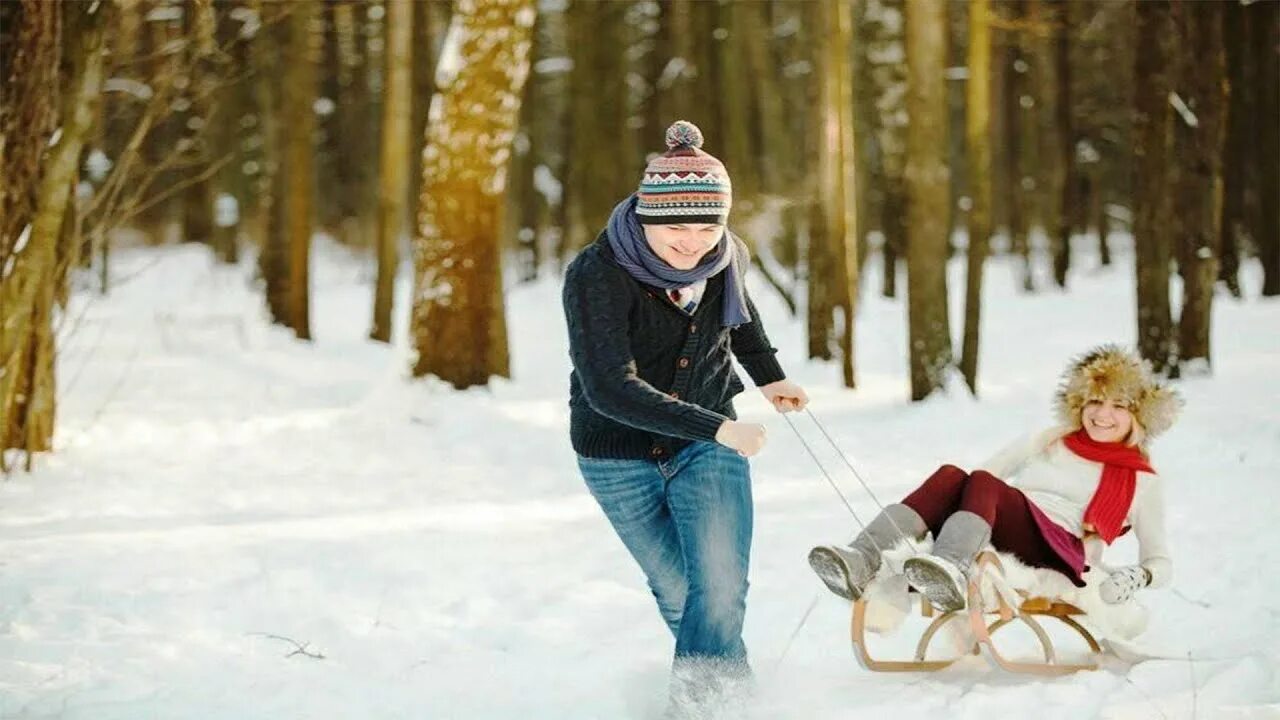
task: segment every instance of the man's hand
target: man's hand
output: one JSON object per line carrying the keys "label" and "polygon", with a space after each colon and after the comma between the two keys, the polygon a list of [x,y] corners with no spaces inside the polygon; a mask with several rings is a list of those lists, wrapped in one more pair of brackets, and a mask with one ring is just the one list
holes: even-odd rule
{"label": "man's hand", "polygon": [[1120,604],[1129,601],[1138,590],[1146,587],[1150,584],[1151,578],[1150,574],[1144,567],[1134,565],[1111,572],[1099,585],[1099,593],[1103,601],[1109,604]]}
{"label": "man's hand", "polygon": [[790,412],[802,410],[808,405],[809,399],[805,391],[797,384],[789,380],[784,379],[771,383],[759,388],[764,397],[773,405],[778,412]]}
{"label": "man's hand", "polygon": [[715,438],[717,442],[736,451],[744,457],[750,457],[758,453],[763,447],[766,441],[764,425],[726,420],[717,431]]}

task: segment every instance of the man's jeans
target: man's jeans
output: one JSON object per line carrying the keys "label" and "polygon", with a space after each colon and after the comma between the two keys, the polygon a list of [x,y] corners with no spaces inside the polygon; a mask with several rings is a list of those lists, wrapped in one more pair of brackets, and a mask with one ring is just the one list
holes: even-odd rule
{"label": "man's jeans", "polygon": [[749,469],[746,459],[727,447],[708,442],[694,442],[664,461],[579,458],[579,466],[587,485],[628,550],[643,569],[662,616],[676,639],[676,669],[688,662],[706,662],[732,674],[748,674],[745,646],[742,637],[753,514]]}

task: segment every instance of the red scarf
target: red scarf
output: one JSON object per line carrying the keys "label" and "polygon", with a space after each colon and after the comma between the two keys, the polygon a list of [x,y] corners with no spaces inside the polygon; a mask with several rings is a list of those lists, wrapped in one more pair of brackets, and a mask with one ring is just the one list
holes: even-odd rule
{"label": "red scarf", "polygon": [[1111,443],[1097,442],[1090,438],[1084,428],[1064,437],[1063,441],[1067,448],[1084,459],[1104,463],[1099,484],[1084,514],[1083,523],[1091,524],[1109,546],[1120,533],[1135,495],[1138,471],[1154,473],[1145,456],[1136,448],[1119,442]]}

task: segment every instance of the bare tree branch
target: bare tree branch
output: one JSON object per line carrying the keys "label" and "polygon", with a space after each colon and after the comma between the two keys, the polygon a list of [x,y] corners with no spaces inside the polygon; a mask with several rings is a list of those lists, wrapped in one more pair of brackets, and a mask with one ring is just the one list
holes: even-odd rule
{"label": "bare tree branch", "polygon": [[301,655],[315,659],[325,659],[326,657],[322,652],[309,651],[310,642],[299,643],[291,638],[267,633],[251,633],[249,634],[287,642],[293,645],[295,649],[283,656],[287,658],[297,655]]}

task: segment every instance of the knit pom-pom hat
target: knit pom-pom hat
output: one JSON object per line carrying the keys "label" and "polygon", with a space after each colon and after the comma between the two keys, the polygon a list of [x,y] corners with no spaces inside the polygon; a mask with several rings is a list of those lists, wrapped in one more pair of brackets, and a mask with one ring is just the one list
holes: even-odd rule
{"label": "knit pom-pom hat", "polygon": [[679,119],[666,130],[667,152],[649,161],[637,192],[638,199],[636,211],[641,224],[725,224],[730,210],[732,190],[729,176],[721,161],[702,150],[703,136],[697,125]]}
{"label": "knit pom-pom hat", "polygon": [[1055,410],[1059,420],[1073,430],[1082,427],[1081,412],[1088,402],[1109,398],[1126,403],[1145,433],[1146,441],[1168,430],[1174,423],[1184,402],[1177,392],[1156,380],[1149,364],[1135,353],[1117,345],[1107,344],[1095,348],[1074,359],[1063,373],[1055,399]]}

